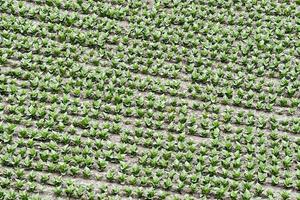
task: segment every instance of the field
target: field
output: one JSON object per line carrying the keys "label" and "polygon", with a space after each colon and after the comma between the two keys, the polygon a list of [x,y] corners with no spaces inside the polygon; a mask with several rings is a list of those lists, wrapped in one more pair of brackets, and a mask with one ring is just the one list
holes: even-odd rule
{"label": "field", "polygon": [[55,199],[158,199],[235,199],[248,200],[253,199],[300,200],[300,29],[299,0],[118,0],[0,0],[0,200]]}

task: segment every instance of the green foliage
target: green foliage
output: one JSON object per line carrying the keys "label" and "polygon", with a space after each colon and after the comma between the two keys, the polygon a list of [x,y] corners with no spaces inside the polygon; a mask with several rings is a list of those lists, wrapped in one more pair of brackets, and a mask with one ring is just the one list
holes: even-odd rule
{"label": "green foliage", "polygon": [[[105,2],[80,0],[73,1],[51,0],[22,1],[0,0],[0,187],[0,199],[41,199],[40,194],[46,191],[59,198],[86,199],[121,199],[125,196],[129,198],[156,199],[212,199],[250,199],[254,198],[289,199],[295,198],[289,191],[299,191],[300,169],[297,164],[300,160],[299,141],[300,126],[299,113],[300,98],[299,65],[299,53],[296,22],[298,1],[223,1],[180,1],[158,0],[154,2],[115,0]],[[281,192],[264,188],[268,184],[282,188]]]}

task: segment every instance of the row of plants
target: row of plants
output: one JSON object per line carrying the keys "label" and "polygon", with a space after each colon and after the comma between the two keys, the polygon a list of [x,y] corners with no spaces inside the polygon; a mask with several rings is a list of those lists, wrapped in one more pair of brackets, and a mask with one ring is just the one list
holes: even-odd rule
{"label": "row of plants", "polygon": [[[285,89],[287,89],[287,95],[291,96],[298,95],[296,91],[297,85],[299,85],[299,81],[297,81],[293,84],[292,85],[288,85],[288,81],[285,79],[283,79],[282,82],[283,87],[275,88],[273,86],[269,85],[269,89],[265,90],[269,92],[286,93]],[[200,72],[193,71],[191,79],[194,81],[197,81],[206,84],[209,79],[209,78],[214,71],[208,71],[203,68],[201,68],[201,74],[198,73]],[[224,74],[219,71],[218,72],[218,76],[217,76],[212,80],[211,84],[215,85],[219,84],[221,79],[218,77],[228,77],[228,79],[232,79],[232,75],[229,73]],[[246,85],[245,89],[247,90],[251,89],[256,90],[260,90],[264,89],[265,86],[262,85],[263,81],[262,81],[252,84]],[[159,67],[157,66],[151,68],[154,70],[150,70],[150,74],[152,72],[153,75],[157,75]],[[241,87],[241,80],[239,80],[233,82],[235,88],[236,87]],[[88,61],[93,64],[100,65],[98,64],[102,61],[96,60]],[[53,55],[56,55],[63,52],[56,47],[55,50],[56,53]],[[226,81],[225,84],[222,80],[222,84],[227,85],[232,85],[231,81]],[[254,81],[254,76],[253,78],[249,77],[250,81]],[[122,57],[125,55],[123,54],[117,54],[117,55]],[[203,70],[208,72],[204,74],[203,75]],[[112,59],[110,55],[108,59]],[[77,57],[78,60],[78,56],[72,57],[75,58]],[[135,66],[138,63],[134,63]],[[178,72],[173,72],[178,74]],[[146,65],[147,66],[147,63],[145,63]],[[115,60],[112,61],[115,62]],[[135,68],[132,69],[135,70]],[[240,75],[243,76],[243,74]],[[140,69],[143,70],[145,69]],[[146,68],[147,71],[147,67]]]}
{"label": "row of plants", "polygon": [[[11,168],[6,168],[2,171],[1,175],[5,177],[0,182],[3,188],[7,188],[9,186],[14,188],[18,191],[21,191],[21,194],[25,193],[24,191],[26,182],[30,181],[31,187],[35,187],[40,184],[47,185],[50,187],[53,193],[53,198],[57,197],[76,198],[99,199],[103,198],[110,199],[121,199],[121,197],[133,197],[151,199],[164,199],[171,195],[165,191],[155,192],[153,188],[146,189],[130,187],[131,186],[123,186],[122,188],[113,186],[114,187],[108,187],[108,184],[85,184],[77,183],[72,179],[43,172],[29,171],[21,169],[12,170]],[[186,196],[187,199],[193,199],[193,198]],[[178,198],[177,195],[173,197]]]}
{"label": "row of plants", "polygon": [[[248,145],[249,147],[246,148],[251,148],[246,151],[247,152],[248,150],[248,153],[255,152],[253,151],[254,149],[253,145],[252,147]],[[289,159],[290,158],[287,158],[287,164],[285,164],[283,165],[287,167],[288,166],[290,165],[288,163],[290,162]],[[286,155],[290,155],[291,153],[292,152],[288,151],[287,150]],[[240,141],[241,139],[242,138],[237,138],[237,141]],[[278,136],[274,135],[274,136],[272,134],[272,137],[276,137],[275,138]],[[251,141],[251,135],[250,137],[250,143]],[[182,148],[184,149],[184,147],[179,147]],[[253,137],[252,135],[252,139],[253,141]],[[279,144],[277,143],[276,143],[277,145]],[[264,152],[266,151],[261,151]],[[248,139],[249,141],[249,138]]]}
{"label": "row of plants", "polygon": [[[252,112],[247,112],[241,111],[237,112],[232,109],[225,109],[221,115],[221,109],[217,107],[210,107],[210,104],[201,105],[196,103],[192,105],[186,104],[184,102],[171,101],[167,101],[164,97],[158,98],[150,94],[148,97],[136,96],[132,96],[133,93],[124,93],[124,90],[118,90],[121,92],[119,97],[112,98],[113,96],[112,91],[102,92],[95,95],[84,95],[84,98],[88,98],[92,99],[101,98],[102,102],[94,103],[87,101],[83,104],[79,103],[79,95],[75,95],[73,106],[68,109],[64,105],[65,109],[61,112],[85,117],[89,112],[89,116],[96,119],[104,115],[99,111],[102,111],[108,114],[121,115],[124,117],[137,118],[137,125],[139,126],[143,125],[147,127],[152,127],[159,130],[165,128],[165,123],[171,123],[170,129],[175,124],[179,125],[183,128],[191,128],[191,134],[195,133],[195,128],[202,128],[205,130],[213,130],[217,128],[225,128],[222,124],[226,125],[232,123],[239,126],[243,125],[254,126],[264,129],[290,131],[296,134],[299,124],[299,120],[296,118],[293,119],[279,120],[272,116],[268,118],[258,116]],[[60,90],[65,96],[60,99],[57,95],[53,94],[56,90],[52,91],[44,90],[42,85],[32,92],[28,93],[27,88],[20,93],[17,93],[17,89],[24,86],[14,83],[6,84],[7,79],[3,79],[2,94],[7,95],[10,93],[17,94],[22,96],[22,102],[27,98],[37,101],[47,103],[57,104],[56,106],[65,104],[67,105],[69,101],[65,90]],[[200,119],[202,119],[201,123],[196,123],[196,115],[186,115],[189,110],[200,110],[203,115]],[[33,113],[33,117],[42,117],[46,114],[39,114],[34,108]],[[8,101],[11,103],[15,101],[13,95]],[[10,113],[14,113],[15,108],[11,107]],[[77,109],[78,105],[82,105],[83,109]],[[143,109],[153,109],[151,113]],[[185,106],[178,110],[178,106]],[[154,115],[153,111],[158,111],[156,115]],[[154,103],[158,100],[163,103]],[[179,114],[178,119],[174,114]],[[122,97],[127,100],[123,101],[122,102]],[[100,106],[100,103],[105,103],[104,105]],[[155,120],[151,122],[146,122],[149,120]],[[208,111],[212,113],[204,114]],[[257,116],[259,120],[254,120]],[[25,105],[21,102],[20,106]],[[136,112],[132,109],[137,108]],[[144,103],[147,99],[148,103]]]}
{"label": "row of plants", "polygon": [[28,199],[37,200],[41,200],[42,198],[41,196],[37,195],[33,195],[28,192],[24,191],[17,191],[10,188],[11,189],[7,189],[1,188],[0,191],[0,197],[4,199],[11,200],[19,199],[24,200],[30,200]]}
{"label": "row of plants", "polygon": [[[279,102],[279,105],[284,106],[288,106],[290,105],[288,104],[292,104],[290,106],[294,107],[297,107],[298,105],[298,99],[292,99],[292,103],[289,103],[288,102],[289,99],[283,97]],[[204,88],[209,88],[207,89],[211,91],[212,90],[212,86],[207,86]],[[199,92],[201,91],[199,91],[201,87],[200,87],[196,85],[194,87],[196,87]],[[233,93],[232,89],[230,92],[230,88],[228,89],[230,93],[229,94],[231,97],[232,95],[232,91]],[[259,99],[261,100],[266,99],[264,98],[266,97],[262,97],[262,98]],[[252,96],[254,96],[253,93],[253,91],[251,96],[250,94],[250,98]],[[295,92],[295,90],[294,89],[290,90]],[[178,84],[178,82],[173,82],[176,84]],[[240,92],[242,94],[243,94],[241,89]],[[192,90],[193,86],[191,86],[191,88]],[[274,99],[274,97],[270,97],[273,99]],[[226,96],[228,96],[227,94]]]}
{"label": "row of plants", "polygon": [[[105,38],[108,37],[104,35],[100,37],[101,39],[99,42],[99,36],[96,36],[97,43],[90,39],[92,39],[90,34],[86,37],[84,33],[79,33],[81,34],[77,34],[77,36],[74,34],[70,34],[71,39],[67,39],[68,41],[72,43],[79,41],[81,41],[81,45],[83,43],[92,47],[99,44],[103,43],[106,41]],[[31,27],[31,32],[32,30],[32,29],[41,31],[41,35],[45,35],[46,34],[48,38],[54,38],[54,39],[58,36],[51,34],[52,35],[47,35],[47,33],[45,33],[45,29],[39,28],[40,27],[32,28],[36,26],[36,24],[34,23],[28,24],[28,22],[27,21],[20,21],[19,20],[14,23],[17,23],[13,25],[12,22],[15,18],[10,19],[9,24],[7,24],[5,25],[6,29],[15,27],[14,30],[24,34],[24,30],[25,31],[28,33],[29,30],[27,29],[23,30],[19,30],[16,26],[23,27],[25,26],[24,24],[24,22],[27,24],[26,27]],[[227,73],[226,74],[228,75],[224,76],[219,70],[219,76],[225,77],[229,76],[229,79],[231,75]],[[138,55],[135,53],[139,53],[138,49],[136,47],[131,51],[135,51],[134,52],[136,56]],[[190,66],[188,69],[188,72],[194,71],[193,70]],[[5,14],[3,21],[4,23],[6,19],[7,21],[7,16]],[[175,51],[175,53],[167,57],[174,57],[173,55],[177,54],[176,53]],[[86,39],[83,38],[86,38],[89,40],[87,42],[83,41]],[[98,31],[97,33],[96,31],[97,35],[99,35]],[[131,50],[129,48],[129,54]],[[78,37],[78,39],[76,38],[73,37]],[[22,26],[19,24],[23,24]],[[122,48],[123,50],[122,46],[119,48]],[[53,29],[54,27],[50,28]],[[64,36],[62,37],[67,37],[65,36]],[[182,60],[181,57],[180,60]],[[159,67],[164,67],[162,66],[161,66]],[[65,40],[66,40],[66,38],[64,39]]]}
{"label": "row of plants", "polygon": [[99,16],[100,17],[107,17],[118,20],[124,20],[126,15],[129,11],[130,10],[128,6],[124,7],[120,5],[112,4],[106,2],[94,1],[67,1],[45,0],[39,0],[35,1],[27,0],[30,2],[34,3],[38,5],[45,5],[52,6],[56,8],[67,10],[74,12],[85,14],[95,14]]}
{"label": "row of plants", "polygon": [[[255,0],[251,1],[236,1],[232,0],[226,1],[220,0],[222,1],[211,1],[213,0],[206,1],[198,0],[194,2],[190,3],[192,2],[171,1],[165,0],[167,1],[161,0],[163,1],[158,1],[161,7],[187,7],[190,5],[194,6],[197,5],[205,5],[211,7],[224,8],[228,9],[233,8],[239,11],[241,10],[244,11],[256,11],[264,13],[262,14],[273,15],[276,13],[277,16],[280,16],[282,13],[281,9],[282,10],[284,10],[284,8],[292,9],[293,10],[297,4],[297,2],[291,2],[287,0],[279,2],[277,1],[262,1],[260,2]],[[287,14],[287,17],[293,14],[294,13],[289,13],[291,14]]]}
{"label": "row of plants", "polygon": [[[65,96],[61,98],[54,94],[41,90],[41,87],[37,90],[30,92],[26,89],[19,93],[16,93],[19,86],[14,83],[10,84],[6,83],[3,87],[2,94],[6,95],[12,92],[21,97],[21,101],[18,106],[24,106],[24,100],[28,98],[43,103],[39,105],[49,110],[48,102],[54,104],[51,110],[57,110],[55,107],[61,106],[65,109],[58,112],[80,116],[94,118],[94,119],[103,118],[103,113],[111,114],[125,118],[136,118],[135,125],[138,126],[151,127],[158,130],[167,128],[170,131],[179,131],[188,130],[192,135],[196,133],[196,128],[200,131],[221,129],[222,130],[233,129],[225,126],[228,124],[245,125],[249,126],[253,125],[259,128],[265,129],[289,131],[296,133],[299,125],[297,118],[278,121],[275,117],[266,118],[257,116],[253,113],[244,111],[236,112],[232,109],[225,109],[221,115],[220,110],[216,108],[212,111],[204,106],[209,106],[209,104],[198,107],[196,103],[190,108],[186,106],[178,110],[177,106],[184,105],[180,103],[176,104],[176,101],[170,102],[163,98],[157,99],[155,96],[141,97],[123,94],[121,93],[119,97],[112,98],[112,93],[108,97],[106,92],[98,94],[102,96],[101,101],[97,103],[93,103],[87,100],[84,104],[80,103],[78,97],[71,97],[75,100],[71,102],[65,91],[61,91]],[[35,118],[40,119],[46,115],[45,111],[41,112],[27,105],[32,111],[26,112],[25,107],[21,109],[23,114]],[[201,108],[201,119],[200,123],[196,123],[196,115],[187,115],[187,110],[197,110]],[[8,107],[7,112],[12,114],[16,112],[16,106]],[[16,102],[13,96],[8,99],[8,103]],[[155,104],[156,99],[163,103]],[[122,97],[127,100],[122,102]],[[143,103],[146,99],[150,102]],[[79,104],[83,109],[78,109]],[[255,122],[255,117],[260,117]],[[148,113],[146,109],[152,109]],[[178,124],[179,129],[175,128]],[[68,123],[67,117],[65,122]],[[138,110],[134,111],[135,107]],[[153,113],[155,109],[156,114]],[[213,113],[206,113],[208,111]],[[41,94],[39,96],[37,92]],[[99,104],[106,103],[103,105]],[[68,104],[69,108],[66,107]]]}
{"label": "row of plants", "polygon": [[[142,169],[140,168],[139,170],[137,165],[136,165],[135,164],[132,168],[135,170],[133,171],[134,173],[138,172],[139,174],[139,171]],[[72,168],[68,167],[72,170],[71,171],[75,170],[76,173],[76,168],[72,167],[74,168],[70,167]],[[49,169],[53,169],[54,167],[53,165],[52,167],[48,165],[48,166]],[[148,170],[149,171],[146,173],[150,173],[151,175],[152,170]],[[52,146],[52,149],[56,149],[58,148],[54,146],[53,148]],[[77,152],[80,152],[80,148],[76,148],[78,149]],[[214,162],[219,160],[216,157]],[[41,164],[40,164],[38,169],[43,169],[39,167],[41,167]],[[17,153],[18,155],[22,155],[22,153]],[[126,168],[126,169],[130,171],[128,168],[128,164]],[[288,175],[287,181],[288,179],[289,181],[289,176],[291,175]],[[182,179],[184,179],[183,177],[185,176],[183,175],[182,174]],[[154,151],[151,151],[151,155],[152,153]],[[67,168],[65,165],[65,170]],[[88,169],[86,173],[88,174]],[[93,163],[92,161],[89,163]],[[203,171],[204,166],[202,169]],[[288,184],[288,181],[287,182],[286,184]],[[217,150],[216,153],[218,153]],[[177,169],[174,167],[173,167],[173,168]],[[60,165],[63,166],[64,166],[64,165]],[[61,170],[63,169],[62,167]],[[214,172],[209,172],[212,173]],[[31,144],[33,144],[32,142]],[[199,169],[201,169],[200,167]]]}
{"label": "row of plants", "polygon": [[[245,61],[243,61],[245,65],[246,64],[249,63],[249,58],[242,59]],[[277,57],[280,59],[281,59],[285,57],[287,55],[283,54]],[[287,72],[289,71],[294,71],[290,69],[291,70],[286,70],[288,71],[285,70],[283,73],[283,75]],[[291,44],[291,42],[286,42],[286,44]],[[264,62],[267,62],[265,61],[269,62],[269,60],[265,60]],[[261,39],[258,39],[258,41],[261,41]],[[267,64],[266,64],[266,66],[271,66]],[[251,44],[251,42],[247,43],[250,44]],[[204,56],[205,56],[205,54],[201,55]],[[288,52],[292,52],[294,51],[290,51]],[[242,28],[241,30],[243,30]],[[216,53],[215,55],[217,55]],[[251,57],[250,59],[252,59]],[[151,34],[151,31],[150,32]]]}
{"label": "row of plants", "polygon": [[[113,182],[117,182],[121,181],[122,184],[122,179],[124,182],[124,178],[126,181],[126,176],[120,176],[116,174],[112,171],[110,170],[106,176],[107,179]],[[243,183],[246,185],[243,185],[244,190],[252,190],[250,189],[254,186],[251,184]],[[221,181],[221,184],[225,184],[228,188],[228,182],[226,183],[225,179],[220,179],[220,178],[215,180],[216,183]],[[202,193],[207,195],[209,194],[210,186],[207,188],[203,188]],[[166,189],[168,189],[170,188],[170,184],[172,184],[173,183],[164,182],[164,186],[162,186]],[[130,184],[132,184],[136,183],[136,179],[135,178],[131,176],[131,177],[129,180]],[[231,187],[237,189],[238,185],[238,183],[237,182],[233,182]],[[261,192],[255,195],[262,195],[263,189],[258,185],[254,187],[259,187]],[[147,184],[147,178],[146,180],[145,178],[140,180],[141,181],[140,184],[143,184],[143,182],[146,181],[144,184]],[[44,179],[45,181],[49,180],[49,176],[45,176],[45,178],[43,177],[41,177],[42,181]],[[208,176],[207,178],[202,181],[208,182],[212,181],[211,180]],[[180,175],[181,178],[179,179],[184,179],[184,175]],[[152,178],[154,179],[152,180],[156,182],[156,179]],[[176,191],[180,191],[180,188],[176,190]],[[148,173],[150,172],[151,173],[150,169],[148,172]],[[160,174],[163,174],[161,171]],[[222,197],[222,193],[220,196]],[[271,193],[272,195],[272,190]],[[174,175],[174,172],[173,173]],[[196,180],[197,182],[197,179]],[[223,183],[222,182],[223,180]]]}

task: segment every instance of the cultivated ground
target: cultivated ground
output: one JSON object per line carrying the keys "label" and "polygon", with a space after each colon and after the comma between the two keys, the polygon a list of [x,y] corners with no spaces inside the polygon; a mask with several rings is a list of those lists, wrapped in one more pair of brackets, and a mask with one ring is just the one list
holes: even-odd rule
{"label": "cultivated ground", "polygon": [[299,1],[281,0],[217,0],[159,0],[155,1],[135,0],[128,1],[124,0],[0,0],[0,199],[203,199],[300,199],[300,105],[299,8]]}

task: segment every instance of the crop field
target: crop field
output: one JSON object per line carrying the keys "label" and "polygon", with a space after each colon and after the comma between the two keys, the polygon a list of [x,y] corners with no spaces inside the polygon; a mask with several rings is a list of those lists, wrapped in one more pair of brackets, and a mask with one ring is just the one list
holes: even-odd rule
{"label": "crop field", "polygon": [[0,0],[0,200],[75,199],[93,200],[132,199],[178,200],[219,199],[248,200],[253,199],[300,200],[300,0],[94,0]]}

